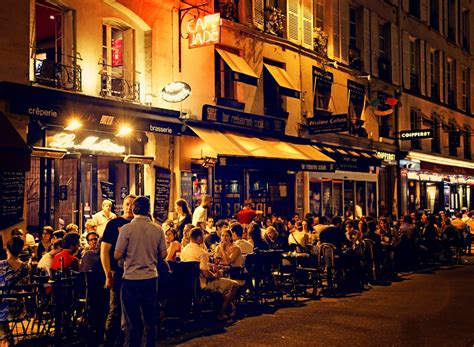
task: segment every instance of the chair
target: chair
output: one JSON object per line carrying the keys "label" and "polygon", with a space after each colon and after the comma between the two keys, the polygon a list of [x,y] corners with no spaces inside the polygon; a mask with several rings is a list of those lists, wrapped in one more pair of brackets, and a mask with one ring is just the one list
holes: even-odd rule
{"label": "chair", "polygon": [[337,250],[335,246],[329,243],[322,243],[320,246],[320,250],[318,258],[319,267],[321,272],[321,278],[326,280],[326,288],[331,290],[336,289],[337,283],[337,279],[336,258]]}
{"label": "chair", "polygon": [[365,275],[368,277],[369,282],[376,280],[379,275],[378,264],[375,249],[375,241],[368,239],[363,239],[364,250],[364,254],[362,260]]}

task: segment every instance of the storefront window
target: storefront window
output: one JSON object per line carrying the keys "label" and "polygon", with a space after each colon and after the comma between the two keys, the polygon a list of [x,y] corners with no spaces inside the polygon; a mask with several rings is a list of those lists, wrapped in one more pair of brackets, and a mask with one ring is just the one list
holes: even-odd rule
{"label": "storefront window", "polygon": [[367,211],[366,208],[366,182],[357,181],[356,184],[356,194],[357,192],[355,204],[356,202],[355,209],[355,218],[358,219],[362,217],[362,216],[366,216]]}
{"label": "storefront window", "polygon": [[310,207],[311,213],[312,213],[317,216],[321,216],[321,180],[317,179],[311,179],[310,184]]}
{"label": "storefront window", "polygon": [[331,207],[332,193],[332,180],[328,179],[327,180],[323,180],[322,187],[323,192],[322,193],[322,214],[325,216],[332,213]]}
{"label": "storefront window", "polygon": [[342,216],[343,208],[343,202],[342,198],[343,192],[343,181],[341,180],[333,180],[333,209],[332,214],[335,216]]}
{"label": "storefront window", "polygon": [[376,183],[374,182],[367,182],[367,198],[368,212],[368,216],[375,217],[377,217],[377,194]]}
{"label": "storefront window", "polygon": [[350,180],[346,180],[348,181],[344,181],[344,211],[346,218],[351,219],[355,218],[354,217],[354,181]]}

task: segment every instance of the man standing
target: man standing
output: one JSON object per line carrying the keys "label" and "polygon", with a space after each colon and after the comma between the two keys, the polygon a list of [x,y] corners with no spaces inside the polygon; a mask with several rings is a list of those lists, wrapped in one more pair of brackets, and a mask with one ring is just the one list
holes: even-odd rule
{"label": "man standing", "polygon": [[98,233],[101,238],[103,234],[107,223],[111,220],[116,218],[117,217],[112,211],[111,213],[112,203],[110,200],[104,200],[102,203],[102,210],[93,215],[92,219],[96,221],[97,225],[97,233]]}
{"label": "man standing", "polygon": [[150,200],[146,197],[140,196],[133,202],[133,220],[122,228],[117,241],[114,256],[117,260],[124,258],[124,267],[123,282],[121,290],[123,320],[125,324],[126,346],[142,346],[142,327],[144,327],[147,347],[155,346],[157,310],[157,266],[159,258],[166,259],[167,253],[164,231],[150,220],[148,216],[150,212]]}
{"label": "man standing", "polygon": [[133,195],[128,195],[123,202],[123,214],[121,217],[114,219],[107,223],[102,240],[100,250],[100,256],[106,279],[106,288],[110,289],[110,298],[109,311],[105,328],[105,346],[123,345],[121,337],[121,313],[120,290],[122,282],[123,269],[114,258],[114,253],[119,233],[122,227],[130,222],[133,218],[132,205],[137,196]]}
{"label": "man standing", "polygon": [[209,195],[205,194],[204,193],[201,197],[201,203],[195,210],[193,214],[192,223],[195,226],[204,229],[206,228],[206,224],[208,216],[208,210],[212,201],[212,199]]}
{"label": "man standing", "polygon": [[237,219],[239,223],[247,225],[251,223],[257,215],[257,211],[252,209],[252,201],[250,200],[246,200],[243,207],[237,214]]}

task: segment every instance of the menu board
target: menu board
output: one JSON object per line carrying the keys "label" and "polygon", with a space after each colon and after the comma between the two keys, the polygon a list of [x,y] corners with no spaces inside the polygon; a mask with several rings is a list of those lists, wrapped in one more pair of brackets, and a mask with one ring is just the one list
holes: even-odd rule
{"label": "menu board", "polygon": [[167,219],[168,215],[170,198],[171,180],[171,173],[169,169],[160,167],[155,167],[155,194],[154,211],[153,215],[159,222],[163,222]]}
{"label": "menu board", "polygon": [[185,200],[188,204],[189,208],[192,208],[192,173],[188,171],[181,171],[181,179],[180,183],[181,189],[181,198]]}
{"label": "menu board", "polygon": [[25,186],[25,172],[0,172],[0,229],[4,229],[23,221],[24,192]]}
{"label": "menu board", "polygon": [[114,203],[115,203],[115,193],[114,184],[110,182],[102,181],[101,180],[100,184],[102,196],[105,199],[109,200]]}

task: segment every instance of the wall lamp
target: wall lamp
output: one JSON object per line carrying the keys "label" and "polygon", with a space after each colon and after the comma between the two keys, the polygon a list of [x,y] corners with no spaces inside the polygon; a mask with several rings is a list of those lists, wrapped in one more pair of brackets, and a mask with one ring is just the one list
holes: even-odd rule
{"label": "wall lamp", "polygon": [[115,135],[118,137],[123,137],[128,135],[132,132],[132,128],[127,125],[122,125],[119,129],[118,133]]}
{"label": "wall lamp", "polygon": [[82,123],[75,119],[74,119],[69,122],[69,123],[64,129],[64,130],[69,131],[74,131],[82,127]]}
{"label": "wall lamp", "polygon": [[369,75],[354,76],[357,78],[362,79],[367,79],[370,83],[371,77],[370,73]]}

